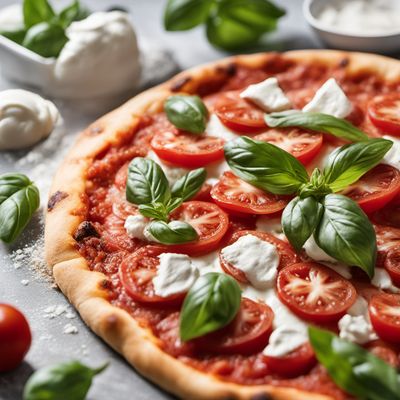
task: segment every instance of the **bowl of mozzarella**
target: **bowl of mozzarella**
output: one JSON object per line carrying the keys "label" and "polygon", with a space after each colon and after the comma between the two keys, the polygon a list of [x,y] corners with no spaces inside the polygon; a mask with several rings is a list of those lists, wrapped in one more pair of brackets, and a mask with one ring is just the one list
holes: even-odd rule
{"label": "bowl of mozzarella", "polygon": [[303,12],[307,21],[323,42],[330,47],[339,49],[381,53],[386,54],[400,52],[400,0],[305,0],[303,4]]}

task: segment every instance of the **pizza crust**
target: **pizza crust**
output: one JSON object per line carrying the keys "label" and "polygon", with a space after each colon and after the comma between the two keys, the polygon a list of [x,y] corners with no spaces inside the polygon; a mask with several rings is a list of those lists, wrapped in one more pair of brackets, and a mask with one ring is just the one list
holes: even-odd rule
{"label": "pizza crust", "polygon": [[[85,219],[87,208],[85,200],[86,172],[95,157],[114,143],[118,143],[120,136],[135,129],[139,121],[139,117],[145,112],[155,113],[161,110],[164,100],[170,95],[177,92],[196,93],[201,82],[208,81],[211,85],[229,74],[233,64],[246,65],[256,68],[263,65],[276,55],[273,53],[260,54],[234,57],[184,71],[165,83],[143,93],[95,122],[82,133],[55,175],[51,191],[51,206],[46,216],[45,240],[46,260],[53,273],[56,282],[64,294],[79,312],[86,324],[115,350],[121,354],[144,376],[168,391],[183,399],[200,400],[220,399],[233,400],[261,400],[265,399],[288,400],[329,400],[330,397],[296,389],[266,385],[248,386],[226,382],[188,366],[162,351],[157,344],[157,339],[149,330],[142,327],[125,311],[111,305],[107,299],[107,290],[108,278],[104,274],[89,270],[86,260],[79,254],[73,236],[79,225]],[[395,60],[375,55],[329,51],[310,50],[284,53],[285,58],[305,64],[315,62],[331,65],[341,64],[349,75],[365,72],[373,72],[389,82],[400,81],[400,62]]]}

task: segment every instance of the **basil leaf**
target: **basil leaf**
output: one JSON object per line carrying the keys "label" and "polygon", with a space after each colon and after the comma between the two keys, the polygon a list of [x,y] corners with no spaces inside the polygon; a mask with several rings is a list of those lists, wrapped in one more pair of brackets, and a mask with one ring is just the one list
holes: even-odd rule
{"label": "basil leaf", "polygon": [[34,213],[38,208],[40,204],[40,196],[37,187],[31,182],[27,176],[20,174],[5,174],[0,176],[0,240],[9,243],[13,242],[19,235],[28,223]]}
{"label": "basil leaf", "polygon": [[315,131],[327,133],[340,138],[354,142],[369,140],[367,135],[347,121],[327,114],[304,112],[300,111],[290,110],[291,111],[286,111],[268,114],[265,114],[265,121],[269,127],[301,127]]}
{"label": "basil leaf", "polygon": [[180,336],[183,341],[189,340],[217,330],[225,326],[231,322],[239,311],[241,300],[241,290],[236,280],[226,274],[220,273],[207,273],[197,280],[189,291],[184,301],[180,318]]}
{"label": "basil leaf", "polygon": [[52,23],[42,22],[30,28],[27,32],[22,45],[32,51],[44,57],[58,57],[58,56],[68,40],[63,28],[60,26]]}
{"label": "basil leaf", "polygon": [[129,164],[126,192],[126,197],[129,202],[136,204],[149,204],[155,202],[159,202],[164,204],[171,198],[168,180],[159,165],[153,161],[148,159],[137,157]]}
{"label": "basil leaf", "polygon": [[138,208],[140,213],[144,216],[149,218],[153,218],[158,220],[167,221],[168,219],[168,212],[166,207],[164,204],[157,202],[149,204],[140,204]]}
{"label": "basil leaf", "polygon": [[187,174],[176,181],[171,190],[173,197],[180,197],[184,201],[188,200],[197,194],[199,190],[200,190],[206,179],[207,174],[205,168],[200,168],[192,171]]}
{"label": "basil leaf", "polygon": [[75,0],[74,2],[62,10],[58,16],[58,19],[61,25],[66,29],[71,23],[75,21],[79,21],[88,17],[90,13],[87,9],[80,4],[79,0]]}
{"label": "basil leaf", "polygon": [[24,39],[27,31],[25,28],[21,28],[13,31],[0,31],[0,35],[1,35],[21,45],[22,45]]}
{"label": "basil leaf", "polygon": [[196,96],[180,95],[170,96],[166,101],[164,107],[168,120],[179,129],[181,129],[193,133],[203,133],[205,130],[208,117],[208,111],[200,97]]}
{"label": "basil leaf", "polygon": [[50,22],[55,16],[54,11],[51,6],[47,0],[24,0],[23,5],[23,12],[25,27],[29,28],[37,24],[44,22]]}
{"label": "basil leaf", "polygon": [[185,222],[176,220],[171,222],[167,223],[163,221],[153,221],[147,228],[151,235],[158,241],[164,244],[168,244],[168,245],[185,243],[194,241],[198,238],[198,234],[192,226]]}
{"label": "basil leaf", "polygon": [[173,31],[188,30],[204,22],[205,22],[215,0],[169,0],[164,13],[164,25],[166,30]]}
{"label": "basil leaf", "polygon": [[304,198],[296,197],[285,208],[282,215],[282,225],[284,233],[294,248],[298,251],[300,251],[306,241],[312,235],[318,224],[321,217],[323,206],[312,196]]}
{"label": "basil leaf", "polygon": [[43,368],[35,372],[28,380],[24,388],[23,397],[24,400],[84,400],[92,383],[94,377],[105,370],[108,364],[96,369],[89,368],[77,361],[70,361]]}
{"label": "basil leaf", "polygon": [[393,142],[383,139],[370,139],[369,141],[356,143],[343,146],[335,150],[329,157],[323,173],[325,181],[334,192],[340,191],[358,180],[368,171],[377,165],[392,146]]}
{"label": "basil leaf", "polygon": [[173,197],[175,198],[171,198],[167,204],[166,209],[167,207],[167,213],[169,214],[174,210],[180,206],[183,202],[183,199],[179,197]]}
{"label": "basil leaf", "polygon": [[302,185],[308,182],[309,178],[306,169],[295,157],[281,149],[269,143],[258,141],[243,136],[239,138],[229,142],[225,146],[225,157],[230,167],[237,176],[255,186],[262,189],[275,194],[292,194],[297,192]]}
{"label": "basil leaf", "polygon": [[359,399],[372,400],[393,400],[400,399],[400,379],[396,369],[360,346],[344,340],[340,338],[331,332],[314,327],[309,327],[309,338],[318,360],[327,370],[330,376],[337,385],[350,394]]}
{"label": "basil leaf", "polygon": [[338,194],[328,194],[321,202],[323,206],[322,216],[314,235],[317,244],[322,249],[330,256],[343,263],[352,266],[357,266],[362,269],[372,278],[374,274],[374,270],[377,253],[376,237],[374,229],[367,216],[355,202],[345,196]]}

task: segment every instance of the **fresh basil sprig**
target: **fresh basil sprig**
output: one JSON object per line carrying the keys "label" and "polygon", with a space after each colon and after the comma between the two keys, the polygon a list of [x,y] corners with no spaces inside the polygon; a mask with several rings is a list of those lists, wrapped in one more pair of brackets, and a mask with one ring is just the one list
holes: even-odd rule
{"label": "fresh basil sprig", "polygon": [[180,338],[185,341],[199,337],[222,328],[231,322],[239,311],[241,300],[241,290],[236,280],[226,274],[212,272],[201,276],[194,284],[189,291],[183,304],[180,319]]}
{"label": "fresh basil sprig", "polygon": [[30,377],[25,386],[23,396],[23,400],[84,400],[90,388],[94,377],[102,372],[107,368],[108,364],[102,366],[94,369],[88,367],[77,361],[70,361],[43,368],[37,371]]}
{"label": "fresh basil sprig", "polygon": [[327,114],[306,112],[294,110],[290,110],[288,111],[278,112],[269,114],[265,114],[265,121],[269,127],[300,127],[319,132],[327,133],[342,139],[348,140],[352,142],[365,141],[369,139],[365,133],[347,121]]}
{"label": "fresh basil sprig", "polygon": [[128,174],[126,188],[126,198],[130,202],[138,205],[139,212],[144,216],[154,220],[147,228],[150,234],[158,241],[165,244],[178,244],[192,241],[197,239],[198,235],[194,228],[186,222],[178,221],[174,221],[168,222],[170,213],[181,205],[183,201],[190,199],[201,189],[206,177],[206,172],[204,168],[201,168],[191,171],[176,182],[172,189],[169,186],[168,180],[160,166],[152,160],[137,157],[131,162],[128,169]]}
{"label": "fresh basil sprig", "polygon": [[52,7],[47,0],[24,0],[23,5],[23,16],[26,29],[31,27],[42,22],[52,21],[56,16],[56,15]]}
{"label": "fresh basil sprig", "polygon": [[309,327],[309,338],[318,360],[327,370],[330,376],[336,384],[344,390],[358,399],[369,400],[400,400],[400,376],[396,369],[360,346],[342,339],[331,332],[314,327]]}
{"label": "fresh basil sprig", "polygon": [[180,95],[174,95],[176,96],[171,96],[165,101],[164,107],[168,120],[179,129],[189,132],[199,134],[203,133],[205,130],[208,117],[208,112],[207,108],[199,96]]}
{"label": "fresh basil sprig", "polygon": [[270,32],[276,29],[278,20],[285,14],[284,10],[278,7],[269,0],[169,0],[166,7],[164,15],[164,25],[166,30],[171,31],[178,31],[191,29],[203,23],[206,25],[206,29],[207,37],[210,43],[219,48],[229,50],[233,50],[246,47],[254,47],[265,33]]}
{"label": "fresh basil sprig", "polygon": [[30,181],[28,177],[22,174],[12,173],[0,175],[0,240],[9,243],[13,242],[19,235],[28,223],[34,213],[38,208],[40,204],[40,196],[37,187]]}

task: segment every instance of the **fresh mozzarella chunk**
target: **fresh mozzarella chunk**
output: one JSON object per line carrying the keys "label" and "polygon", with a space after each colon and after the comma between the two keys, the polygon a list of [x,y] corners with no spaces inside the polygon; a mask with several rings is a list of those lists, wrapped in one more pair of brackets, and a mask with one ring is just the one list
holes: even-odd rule
{"label": "fresh mozzarella chunk", "polygon": [[285,240],[286,238],[283,232],[283,231],[280,218],[273,218],[266,216],[261,216],[257,219],[256,224],[257,230],[271,234],[278,238],[282,240]]}
{"label": "fresh mozzarella chunk", "polygon": [[344,118],[350,114],[352,110],[352,104],[334,78],[327,80],[316,93],[314,97],[302,110],[306,112],[312,112],[328,114],[338,118]]}
{"label": "fresh mozzarella chunk", "polygon": [[149,224],[150,220],[142,215],[140,214],[136,214],[138,215],[130,215],[125,221],[125,222],[124,226],[129,237],[133,238],[137,238],[143,240],[147,239],[146,238],[145,232],[148,224]]}
{"label": "fresh mozzarella chunk", "polygon": [[382,161],[382,163],[384,163],[390,165],[395,168],[400,169],[400,140],[391,136],[386,136],[382,137],[393,142],[393,146],[391,148],[386,154]]}
{"label": "fresh mozzarella chunk", "polygon": [[215,114],[211,114],[208,123],[206,127],[206,134],[209,136],[217,137],[226,141],[234,140],[234,139],[238,138],[238,135],[223,125],[219,118]]}
{"label": "fresh mozzarella chunk", "polygon": [[222,249],[221,254],[223,259],[231,264],[236,268],[244,272],[247,278],[254,287],[259,288],[264,288],[271,287],[275,281],[277,273],[277,268],[279,264],[279,254],[275,246],[252,235],[247,235],[241,237],[233,244]]}
{"label": "fresh mozzarella chunk", "polygon": [[298,327],[289,325],[282,325],[273,331],[269,339],[269,343],[263,351],[263,355],[274,357],[283,357],[290,353],[301,346],[308,340],[307,331],[303,329],[298,329]]}
{"label": "fresh mozzarella chunk", "polygon": [[251,101],[261,108],[267,112],[281,111],[286,110],[291,108],[291,103],[282,90],[279,86],[277,78],[273,77],[269,78],[262,82],[248,86],[239,96]]}
{"label": "fresh mozzarella chunk", "polygon": [[393,285],[392,281],[389,274],[388,273],[385,269],[380,268],[376,268],[374,276],[372,280],[371,279],[371,284],[381,289],[391,291],[389,292],[399,293],[400,289]]}
{"label": "fresh mozzarella chunk", "polygon": [[212,163],[206,166],[207,178],[206,183],[212,185],[216,184],[223,173],[230,170],[229,166],[225,160],[221,161],[220,161]]}
{"label": "fresh mozzarella chunk", "polygon": [[162,297],[167,297],[176,294],[188,291],[198,277],[199,273],[198,269],[193,265],[189,256],[182,254],[168,253],[164,253],[159,256],[160,262],[156,275],[153,279],[155,294]]}
{"label": "fresh mozzarella chunk", "polygon": [[316,261],[325,262],[330,262],[334,263],[337,261],[332,257],[330,256],[318,246],[315,240],[313,234],[305,243],[304,245],[304,249],[307,255],[312,259]]}
{"label": "fresh mozzarella chunk", "polygon": [[219,257],[219,251],[215,251],[205,255],[196,257],[192,257],[192,262],[195,267],[199,270],[200,275],[204,275],[208,273],[213,272],[224,273],[221,267]]}

